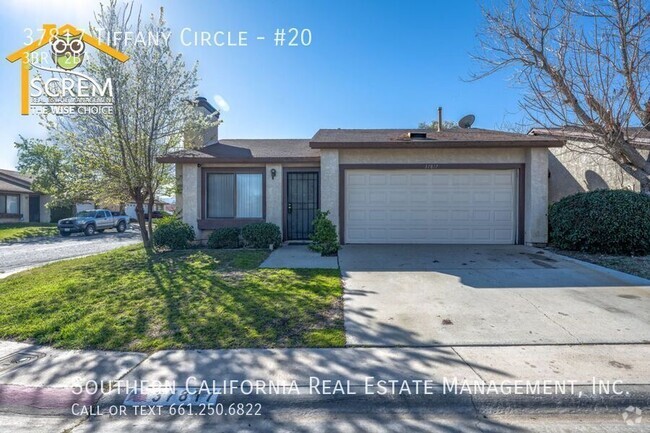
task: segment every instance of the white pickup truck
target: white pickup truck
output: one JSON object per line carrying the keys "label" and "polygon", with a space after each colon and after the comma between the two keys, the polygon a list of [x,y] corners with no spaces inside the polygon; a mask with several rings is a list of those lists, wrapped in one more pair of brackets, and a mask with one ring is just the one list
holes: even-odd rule
{"label": "white pickup truck", "polygon": [[73,233],[79,233],[83,232],[86,236],[90,236],[96,233],[100,233],[107,229],[116,229],[120,234],[126,230],[129,218],[125,215],[114,215],[111,211],[104,209],[96,209],[94,210],[86,210],[78,213],[76,217],[63,219],[58,221],[57,227],[61,235],[66,237]]}

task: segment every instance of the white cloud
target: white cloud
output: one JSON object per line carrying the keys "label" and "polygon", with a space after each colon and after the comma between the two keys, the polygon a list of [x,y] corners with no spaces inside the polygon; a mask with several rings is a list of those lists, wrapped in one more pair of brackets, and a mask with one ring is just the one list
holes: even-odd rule
{"label": "white cloud", "polygon": [[219,94],[215,94],[213,98],[216,104],[221,112],[227,112],[230,110],[230,106],[226,100],[220,95]]}

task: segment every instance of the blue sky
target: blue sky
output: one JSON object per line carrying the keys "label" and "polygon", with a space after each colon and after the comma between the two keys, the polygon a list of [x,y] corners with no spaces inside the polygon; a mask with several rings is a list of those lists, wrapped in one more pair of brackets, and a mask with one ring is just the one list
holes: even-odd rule
{"label": "blue sky", "polygon": [[[229,104],[229,110],[223,112],[220,138],[309,138],[320,128],[385,128],[416,127],[419,122],[435,119],[437,106],[443,106],[445,119],[455,121],[469,112],[476,115],[476,127],[497,129],[521,121],[524,116],[517,104],[520,91],[512,86],[505,73],[475,82],[464,82],[471,71],[480,67],[468,55],[476,46],[475,36],[481,22],[479,1],[396,1],[346,0],[312,1],[284,0],[170,1],[152,0],[144,2],[143,12],[150,13],[164,5],[172,34],[172,45],[190,62],[199,61],[200,93],[215,105],[214,95],[219,95]],[[25,40],[24,27],[39,28],[44,22],[69,23],[85,28],[99,2],[84,0],[9,0],[0,19],[4,34],[0,42],[3,57],[22,46]],[[0,168],[13,168],[17,161],[13,143],[19,136],[42,137],[44,133],[35,116],[20,116],[19,111],[19,67],[3,59],[0,71],[0,85],[5,96],[0,109]],[[249,32],[247,47],[181,46],[180,33],[183,28],[214,33],[218,31]],[[290,27],[311,29],[312,41],[309,47],[276,47],[273,43],[274,29]],[[256,36],[265,36],[264,42],[256,40]]]}

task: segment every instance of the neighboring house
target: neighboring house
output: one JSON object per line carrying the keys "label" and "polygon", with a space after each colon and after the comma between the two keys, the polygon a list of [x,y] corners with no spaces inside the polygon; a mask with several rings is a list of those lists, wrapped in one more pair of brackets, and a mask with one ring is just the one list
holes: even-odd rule
{"label": "neighboring house", "polygon": [[0,169],[0,223],[21,222],[50,222],[50,210],[45,206],[49,200],[49,197],[32,190],[32,178],[12,170]]}
{"label": "neighboring house", "polygon": [[[549,202],[553,203],[566,196],[580,192],[592,191],[600,189],[627,189],[640,192],[639,182],[633,177],[627,173],[616,163],[609,158],[599,153],[593,144],[593,137],[584,131],[577,128],[534,128],[529,133],[530,135],[553,136],[566,140],[566,146],[559,148],[551,148],[549,154]],[[635,136],[635,141],[650,146],[650,132],[637,128],[630,128],[629,132]]]}
{"label": "neighboring house", "polygon": [[[132,219],[137,220],[136,207],[136,202],[130,202],[125,204],[124,211],[127,216]],[[160,211],[164,210],[165,203],[157,199],[155,199],[153,207],[154,211]],[[144,204],[144,213],[147,214],[149,213],[148,204]],[[113,210],[120,210],[119,209],[110,209]]]}
{"label": "neighboring house", "polygon": [[278,224],[285,240],[306,240],[312,230],[311,224],[317,209],[330,212],[330,217],[337,226],[341,242],[353,244],[376,243],[505,244],[545,244],[547,239],[548,177],[548,148],[564,146],[564,141],[555,138],[477,129],[431,130],[403,129],[321,129],[310,139],[292,139],[216,140],[203,148],[178,150],[159,158],[160,162],[175,163],[180,192],[176,202],[184,221],[193,226],[201,239],[205,239],[213,229],[266,221]]}

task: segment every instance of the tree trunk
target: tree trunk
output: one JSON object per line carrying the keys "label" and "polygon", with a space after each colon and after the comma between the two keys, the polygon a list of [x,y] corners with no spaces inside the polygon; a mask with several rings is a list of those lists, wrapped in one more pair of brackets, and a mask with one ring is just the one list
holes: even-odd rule
{"label": "tree trunk", "polygon": [[148,234],[150,239],[153,239],[153,209],[155,200],[154,196],[151,194],[149,195],[148,210],[149,218],[147,222],[147,228]]}
{"label": "tree trunk", "polygon": [[144,215],[144,198],[138,193],[135,198],[136,208],[136,215],[139,227],[144,246],[147,248],[151,247],[151,239],[148,232]]}

